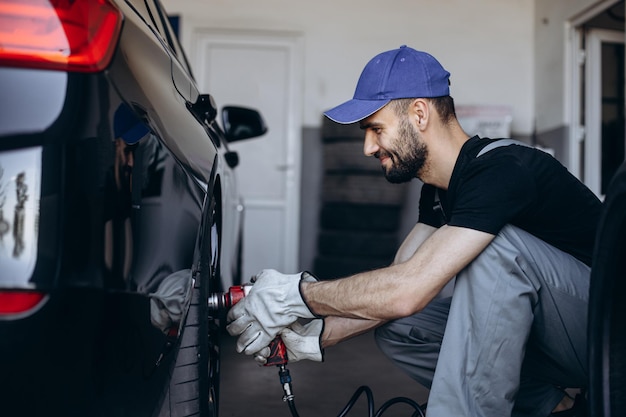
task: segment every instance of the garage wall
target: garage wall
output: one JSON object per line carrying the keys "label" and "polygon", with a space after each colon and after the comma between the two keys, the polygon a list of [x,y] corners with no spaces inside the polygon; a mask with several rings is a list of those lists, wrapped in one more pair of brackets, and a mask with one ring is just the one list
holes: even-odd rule
{"label": "garage wall", "polygon": [[[351,98],[359,75],[364,66],[375,54],[404,44],[432,53],[451,73],[451,94],[458,105],[493,104],[509,106],[512,110],[511,132],[514,137],[527,140],[533,131],[535,117],[534,60],[535,0],[397,0],[390,2],[366,0],[319,0],[310,2],[286,0],[162,0],[168,12],[180,16],[181,43],[190,51],[193,28],[203,28],[296,33],[302,37],[304,48],[302,152],[302,187],[300,241],[300,268],[312,270],[316,254],[319,227],[322,173],[322,156],[321,129],[323,111]],[[408,192],[397,238],[402,239],[416,221],[420,182],[412,181]]]}
{"label": "garage wall", "polygon": [[359,75],[366,62],[377,53],[404,44],[430,52],[451,72],[452,94],[458,104],[505,104],[513,107],[513,132],[527,136],[532,130],[534,116],[533,73],[533,41],[534,0],[484,0],[478,1],[456,0],[398,0],[391,2],[347,0],[320,0],[309,2],[286,0],[162,0],[169,13],[181,15],[181,41],[190,51],[190,30],[194,27],[204,27],[249,30],[286,31],[300,33],[304,39],[304,126],[309,127],[320,127],[323,111],[351,97]]}

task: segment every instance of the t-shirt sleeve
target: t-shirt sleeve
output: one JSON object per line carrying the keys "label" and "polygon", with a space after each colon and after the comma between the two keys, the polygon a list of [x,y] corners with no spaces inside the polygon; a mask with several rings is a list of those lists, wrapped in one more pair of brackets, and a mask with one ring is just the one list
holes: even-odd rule
{"label": "t-shirt sleeve", "polygon": [[419,204],[419,213],[418,222],[437,228],[442,225],[442,217],[440,212],[438,212],[434,209],[435,203],[435,194],[436,188],[433,186],[428,184],[424,184],[421,190],[421,194]]}
{"label": "t-shirt sleeve", "polygon": [[458,186],[448,225],[471,228],[496,235],[503,226],[514,221],[516,217],[531,207],[537,195],[537,188],[532,177],[526,167],[522,165],[517,158],[509,156],[502,156],[480,161],[476,160]]}

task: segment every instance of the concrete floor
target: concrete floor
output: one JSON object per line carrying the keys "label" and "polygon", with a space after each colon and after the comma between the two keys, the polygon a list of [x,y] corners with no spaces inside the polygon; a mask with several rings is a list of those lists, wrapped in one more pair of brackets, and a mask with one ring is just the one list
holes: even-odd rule
{"label": "concrete floor", "polygon": [[[373,393],[375,411],[388,400],[394,397],[401,396],[409,398],[420,404],[427,402],[428,391],[397,368],[379,351],[370,332],[328,349],[325,353],[325,361],[321,363],[305,361],[287,364],[291,375],[296,407],[300,417],[333,417],[339,415],[357,389],[363,385],[369,386]],[[236,353],[234,345],[235,339],[224,334],[222,342],[220,417],[291,417],[288,405],[282,401],[283,392],[276,367],[261,367],[250,357]],[[412,416],[414,410],[405,404],[396,404],[385,411],[384,417]],[[363,393],[346,417],[368,417],[366,397]]]}

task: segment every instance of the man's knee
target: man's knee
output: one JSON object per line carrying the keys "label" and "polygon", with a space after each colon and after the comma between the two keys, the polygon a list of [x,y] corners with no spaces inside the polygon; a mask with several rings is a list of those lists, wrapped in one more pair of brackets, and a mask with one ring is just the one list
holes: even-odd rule
{"label": "man's knee", "polygon": [[[390,360],[404,371],[412,378],[426,387],[430,389],[441,344],[441,339],[443,335],[443,325],[434,326],[434,323],[425,323],[419,313],[406,318],[392,321],[375,330],[375,339],[380,349]],[[441,327],[436,330],[432,327]]]}
{"label": "man's knee", "polygon": [[375,329],[374,337],[377,344],[380,350],[384,353],[389,356],[392,354],[392,346],[396,344],[399,339],[401,338],[396,330],[395,321],[391,321]]}
{"label": "man's knee", "polygon": [[411,333],[413,333],[413,326],[409,325],[402,319],[397,319],[389,322],[379,327],[375,331],[375,340],[379,348],[388,356],[392,356],[399,346],[418,343],[412,338]]}
{"label": "man's knee", "polygon": [[375,331],[375,339],[380,349],[387,354],[389,354],[399,347],[411,345],[440,344],[442,340],[446,322],[450,298],[436,300],[423,311],[411,316],[391,321],[379,327]]}

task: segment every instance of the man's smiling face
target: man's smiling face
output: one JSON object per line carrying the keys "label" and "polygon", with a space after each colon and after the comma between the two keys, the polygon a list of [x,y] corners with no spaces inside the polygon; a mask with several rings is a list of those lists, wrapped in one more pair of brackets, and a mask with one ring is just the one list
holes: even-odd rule
{"label": "man's smiling face", "polygon": [[428,156],[428,149],[421,139],[418,131],[407,114],[398,116],[388,105],[362,121],[360,125],[365,132],[364,153],[368,156],[374,156],[380,160],[382,169],[388,181],[392,183],[400,183],[407,182],[420,175]]}

